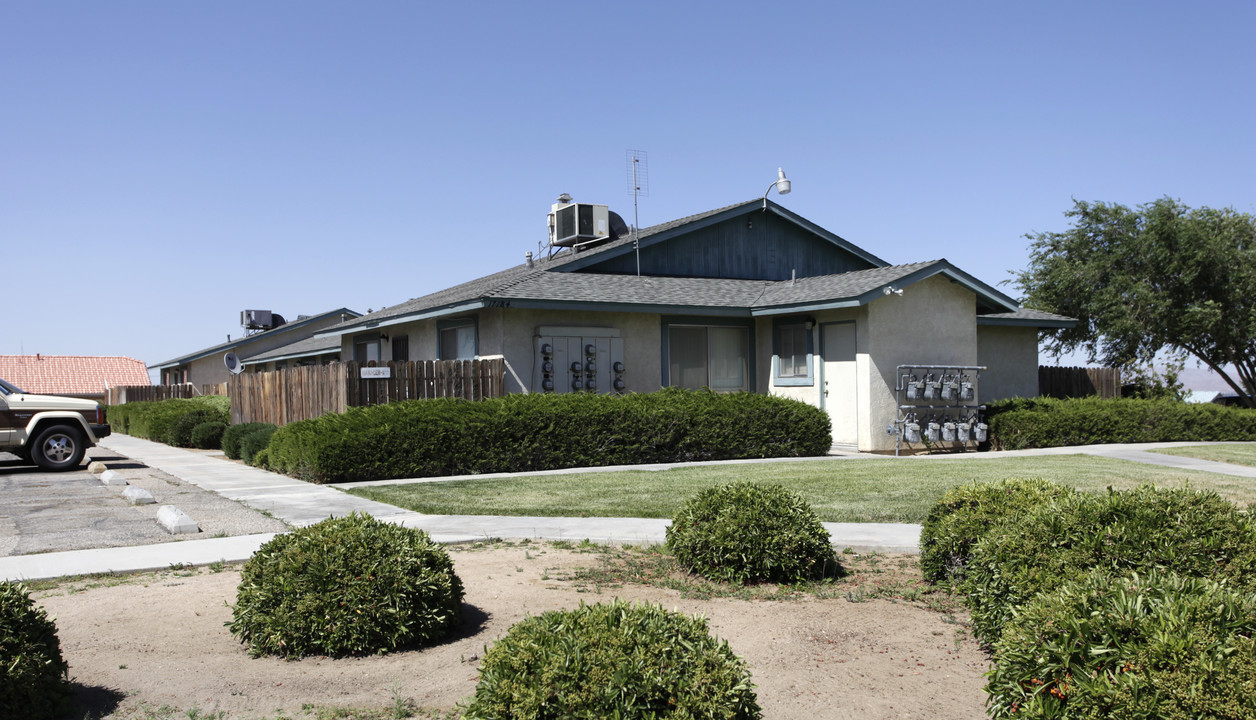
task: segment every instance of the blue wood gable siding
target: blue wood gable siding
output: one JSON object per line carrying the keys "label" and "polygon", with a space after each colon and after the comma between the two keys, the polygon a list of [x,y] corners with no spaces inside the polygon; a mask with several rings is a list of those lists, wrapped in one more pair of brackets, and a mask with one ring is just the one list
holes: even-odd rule
{"label": "blue wood gable siding", "polygon": [[[735,218],[651,245],[645,240],[640,251],[641,274],[655,276],[751,279],[777,281],[790,279],[793,271],[800,277],[828,275],[872,268],[872,264],[822,238],[776,216],[766,213]],[[637,274],[636,257],[629,245],[627,252],[583,268],[585,272],[620,274]]]}

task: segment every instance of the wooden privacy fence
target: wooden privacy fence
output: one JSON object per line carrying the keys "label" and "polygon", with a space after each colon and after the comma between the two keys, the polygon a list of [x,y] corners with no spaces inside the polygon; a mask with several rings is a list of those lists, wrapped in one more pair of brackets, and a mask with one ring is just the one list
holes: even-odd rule
{"label": "wooden privacy fence", "polygon": [[1120,368],[1096,368],[1039,366],[1039,393],[1044,396],[1058,398],[1077,398],[1097,395],[1104,398],[1120,397],[1122,390]]}
{"label": "wooden privacy fence", "polygon": [[[278,425],[318,417],[328,412],[343,412],[350,407],[384,404],[401,400],[452,397],[473,400],[500,397],[504,394],[505,362],[500,358],[492,359],[449,361],[406,361],[367,366],[354,362],[290,368],[278,371],[235,375],[227,382],[227,394],[231,401],[231,419],[233,424],[248,422],[269,422]],[[371,374],[387,376],[362,378],[364,366]]]}
{"label": "wooden privacy fence", "polygon": [[108,405],[119,405],[127,402],[150,401],[157,401],[175,398],[192,398],[196,393],[196,388],[191,384],[178,384],[176,385],[139,385],[111,387],[107,389],[106,401]]}
{"label": "wooden privacy fence", "polygon": [[199,390],[191,383],[170,385],[122,386],[108,388],[106,395],[106,405],[119,405],[127,402],[150,401],[156,401],[180,398],[190,398],[200,395],[227,395],[226,383],[210,384],[204,384],[200,386]]}

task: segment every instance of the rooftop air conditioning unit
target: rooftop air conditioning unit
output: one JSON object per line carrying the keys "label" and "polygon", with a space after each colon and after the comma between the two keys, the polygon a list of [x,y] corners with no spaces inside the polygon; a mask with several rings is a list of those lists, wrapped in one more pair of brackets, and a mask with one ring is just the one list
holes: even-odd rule
{"label": "rooftop air conditioning unit", "polygon": [[609,215],[608,206],[582,203],[570,203],[572,204],[555,205],[552,211],[554,218],[552,228],[551,245],[561,247],[569,247],[580,243],[609,238]]}
{"label": "rooftop air conditioning unit", "polygon": [[275,323],[272,311],[267,310],[245,310],[241,312],[241,325],[247,329],[269,329],[273,327]]}

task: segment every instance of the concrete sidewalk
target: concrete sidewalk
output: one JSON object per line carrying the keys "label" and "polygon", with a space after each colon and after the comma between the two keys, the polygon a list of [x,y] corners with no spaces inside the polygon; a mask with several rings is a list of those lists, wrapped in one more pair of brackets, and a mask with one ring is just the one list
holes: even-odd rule
{"label": "concrete sidewalk", "polygon": [[[297,528],[331,517],[362,511],[383,520],[425,530],[438,542],[451,543],[493,539],[532,539],[657,544],[664,542],[668,519],[578,518],[425,515],[347,494],[336,488],[414,482],[457,481],[465,477],[434,478],[356,483],[335,486],[315,485],[227,460],[220,455],[185,450],[124,435],[106,437],[101,446],[210,491],[270,514]],[[140,546],[48,553],[0,558],[0,579],[37,579],[105,572],[127,572],[156,569],[182,564],[197,565],[245,560],[273,534],[169,542]],[[1031,450],[902,457],[901,462],[945,462],[950,460],[1045,455],[1087,454],[1171,467],[1245,477],[1256,477],[1256,468],[1147,452],[1151,449],[1206,444],[1185,442],[1138,445],[1104,445]],[[919,524],[824,523],[836,548],[860,551],[918,552]],[[750,460],[681,464],[688,465],[799,462],[860,458],[894,461],[892,457],[845,452],[824,458]],[[563,470],[532,474],[560,474],[574,472],[611,472],[636,469],[661,470],[682,465],[651,465]],[[469,476],[476,478],[509,476],[509,474]]]}
{"label": "concrete sidewalk", "polygon": [[[263,510],[293,526],[305,526],[327,518],[363,512],[385,521],[425,530],[438,542],[451,543],[499,539],[589,540],[600,543],[662,544],[669,519],[425,515],[350,495],[330,486],[316,485],[228,460],[220,455],[181,449],[124,435],[113,435],[100,442],[102,447],[253,508]],[[204,565],[220,561],[235,562],[246,559],[274,534],[189,540],[146,545],[0,557],[0,580],[36,579],[109,572],[128,572],[166,568],[175,565]],[[880,523],[824,523],[836,548],[860,551],[917,552],[920,525]]]}

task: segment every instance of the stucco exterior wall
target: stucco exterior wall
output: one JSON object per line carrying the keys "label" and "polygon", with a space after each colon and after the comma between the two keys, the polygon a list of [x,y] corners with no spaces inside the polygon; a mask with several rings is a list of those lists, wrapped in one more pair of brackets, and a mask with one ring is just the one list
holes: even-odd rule
{"label": "stucco exterior wall", "polygon": [[[623,341],[625,370],[623,377],[627,392],[653,392],[661,388],[661,317],[657,314],[593,312],[587,311],[519,310],[492,310],[498,317],[490,325],[493,338],[490,351],[481,350],[482,354],[502,354],[524,382],[530,384],[538,359],[534,347],[534,338],[540,326],[615,328]],[[513,392],[518,391],[513,380],[508,379],[507,390]]]}
{"label": "stucco exterior wall", "polygon": [[[477,324],[477,346],[479,356],[503,355],[510,367],[507,372],[506,386],[507,392],[519,392],[526,388],[530,390],[537,357],[533,346],[538,327],[547,326],[578,328],[616,328],[624,342],[625,385],[628,392],[652,392],[661,388],[661,315],[653,314],[487,308],[460,317],[475,317]],[[384,327],[382,331],[391,337],[381,343],[382,358],[391,358],[390,339],[403,334],[409,335],[409,360],[434,360],[438,353],[437,320],[430,319]],[[380,330],[373,329],[345,336],[342,345],[342,359],[352,359],[355,337],[376,334]]]}
{"label": "stucco exterior wall", "polygon": [[1038,329],[1033,327],[977,326],[977,348],[978,364],[987,366],[987,370],[981,374],[978,390],[980,401],[985,402],[1014,397],[1034,397],[1039,394],[1038,379]]}
{"label": "stucco exterior wall", "polygon": [[904,364],[977,365],[976,301],[973,292],[941,276],[935,276],[904,288],[903,296],[891,295],[876,299],[867,305],[867,351],[869,360],[867,397],[860,400],[865,407],[869,437],[860,439],[860,449],[867,451],[893,451],[896,438],[883,430],[897,418],[896,385],[897,365]]}

